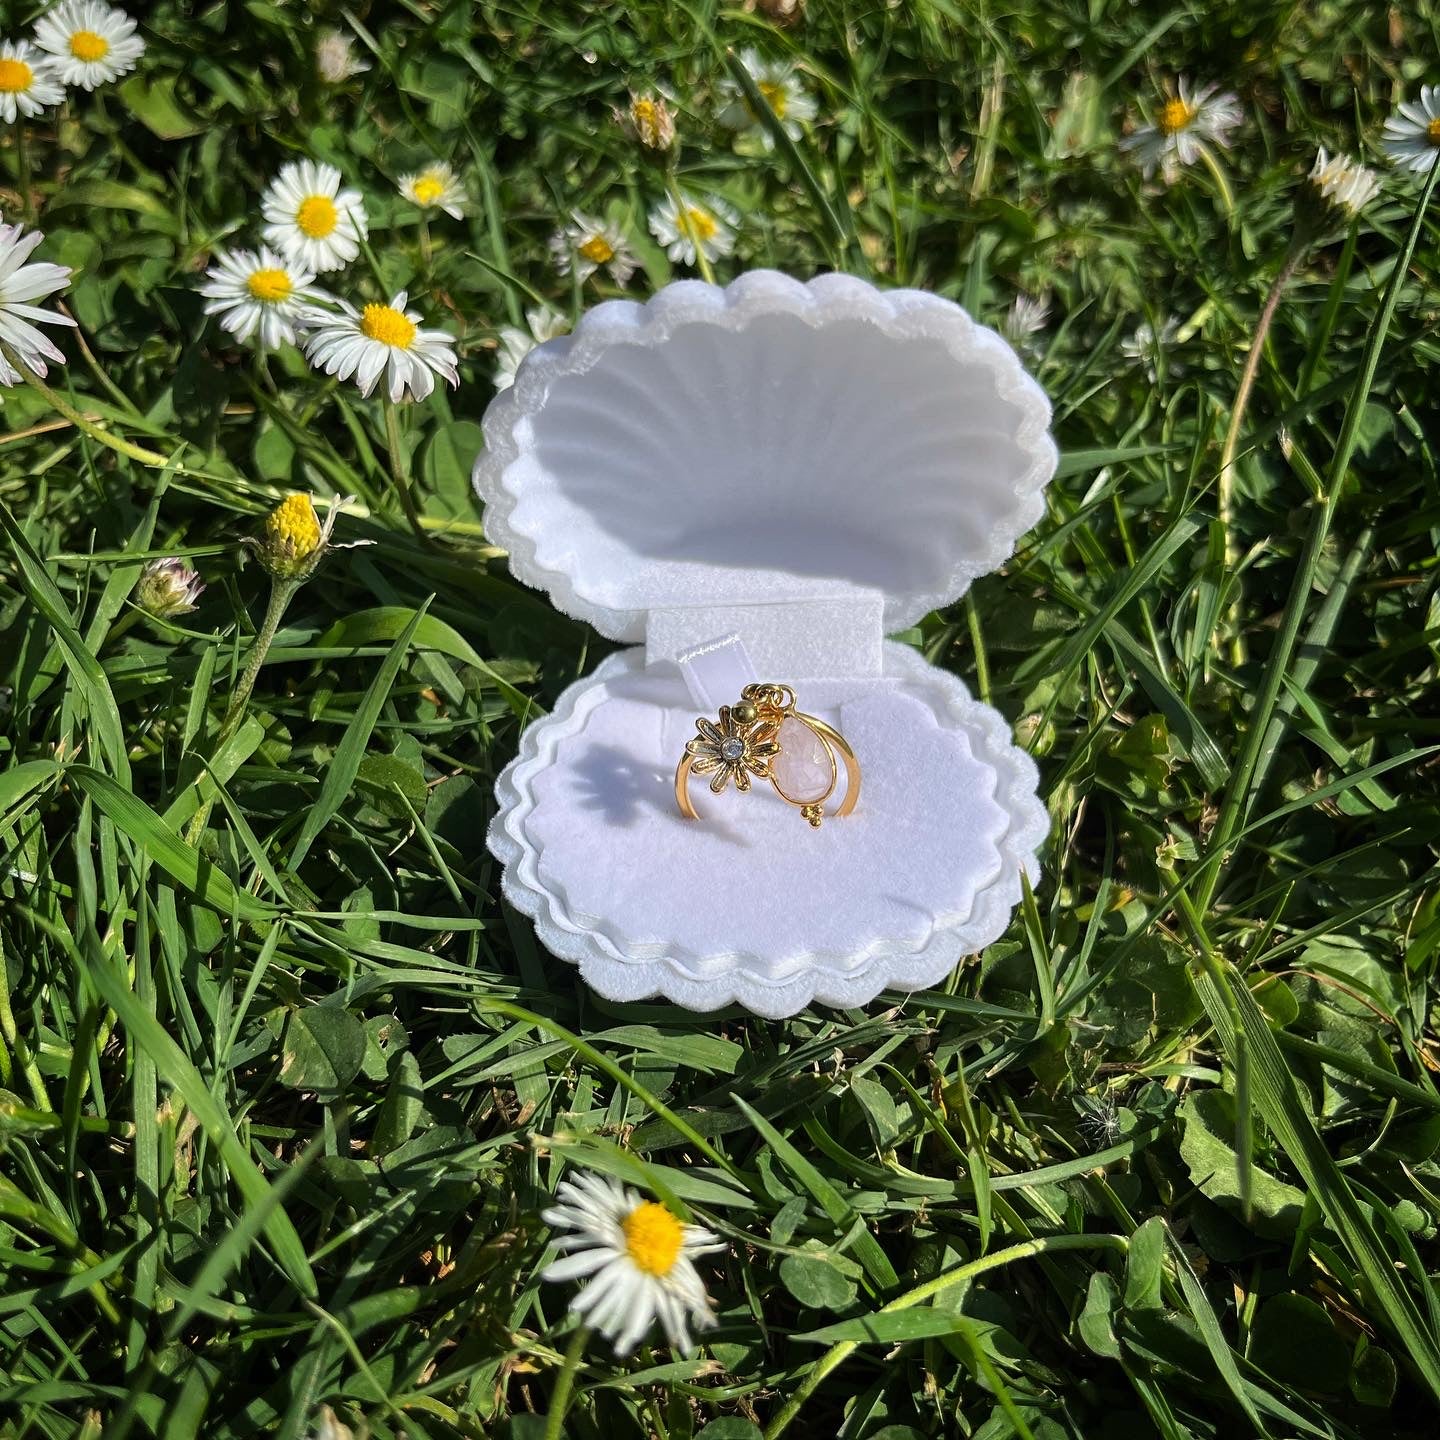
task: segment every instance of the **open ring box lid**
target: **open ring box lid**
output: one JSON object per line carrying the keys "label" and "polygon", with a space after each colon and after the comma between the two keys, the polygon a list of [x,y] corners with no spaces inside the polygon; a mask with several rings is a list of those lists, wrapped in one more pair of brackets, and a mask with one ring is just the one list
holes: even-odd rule
{"label": "open ring box lid", "polygon": [[[1032,761],[1012,744],[1005,719],[909,647],[883,639],[962,595],[975,577],[997,568],[1043,512],[1043,490],[1057,464],[1047,399],[1005,342],[946,299],[830,274],[805,283],[757,270],[722,288],[687,280],[665,287],[646,304],[606,301],[583,316],[573,335],[537,347],[484,415],[486,446],[473,471],[489,537],[509,552],[512,573],[609,638],[634,643],[565,691],[551,714],[529,725],[500,781],[488,845],[504,865],[504,892],[554,954],[575,962],[593,989],[613,1001],[661,995],[695,1011],[737,1002],[764,1016],[789,1016],[810,1003],[860,1005],[885,988],[925,988],[1003,933],[1048,827]],[[699,714],[686,658],[715,642],[738,642],[760,678],[792,685],[801,708],[841,730],[864,766],[856,812],[813,829],[766,784],[714,796],[701,778],[692,781],[700,821],[682,819],[673,794],[675,767]]]}

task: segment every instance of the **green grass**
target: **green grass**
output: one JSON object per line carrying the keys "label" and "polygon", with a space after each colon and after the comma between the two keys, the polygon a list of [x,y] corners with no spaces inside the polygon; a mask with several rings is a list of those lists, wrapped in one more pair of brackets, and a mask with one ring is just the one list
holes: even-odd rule
{"label": "green grass", "polygon": [[[1440,1391],[1437,791],[1440,489],[1435,424],[1437,226],[1416,179],[1393,174],[1354,230],[1313,248],[1283,296],[1242,428],[1230,535],[1218,528],[1217,463],[1256,318],[1292,237],[1292,200],[1318,144],[1379,164],[1379,124],[1440,70],[1440,8],[1341,5],[812,3],[795,27],[714,5],[514,3],[335,7],[373,67],[337,92],[313,80],[311,6],[157,4],[139,77],[30,123],[26,140],[44,257],[77,267],[61,401],[122,437],[129,453],[95,442],[29,388],[4,391],[0,478],[0,1436],[316,1436],[327,1408],[359,1437],[541,1439],[575,1334],[539,1214],[570,1164],[621,1175],[730,1243],[701,1264],[720,1322],[690,1359],[655,1344],[620,1362],[597,1339],[580,1349],[564,1434],[901,1440],[1432,1436]],[[620,221],[640,251],[637,297],[673,277],[644,222],[667,183],[610,118],[628,89],[662,82],[679,102],[681,183],[722,195],[744,215],[738,250],[716,277],[767,264],[804,277],[831,267],[951,296],[994,325],[1018,292],[1051,296],[1052,320],[1031,351],[1064,456],[1045,519],[1004,569],[903,637],[1002,710],[1037,757],[1054,826],[1039,885],[1005,938],[934,991],[776,1022],[599,1001],[500,904],[497,867],[482,848],[493,783],[526,723],[603,655],[605,643],[514,582],[484,538],[468,483],[500,331],[542,298],[570,315],[614,290],[557,276],[546,240],[574,207]],[[202,317],[197,280],[281,163],[302,153],[335,162],[365,194],[373,234],[349,292],[370,299],[403,287],[460,341],[462,386],[402,412],[401,455],[433,540],[413,538],[391,479],[384,412],[285,353],[260,366]],[[320,572],[290,602],[248,703],[225,725],[270,589],[244,541],[292,490],[359,496]],[[1215,171],[1148,186],[1116,145],[1177,73],[1237,91],[1247,122]],[[736,140],[713,122],[731,48],[794,57],[821,113],[799,142]],[[146,557],[188,555],[209,584],[198,611],[170,624],[145,619],[129,594]],[[477,203],[421,236],[392,181],[432,155],[455,161]],[[1177,319],[1153,380],[1121,343]],[[22,214],[13,132],[0,153],[0,210]]]}

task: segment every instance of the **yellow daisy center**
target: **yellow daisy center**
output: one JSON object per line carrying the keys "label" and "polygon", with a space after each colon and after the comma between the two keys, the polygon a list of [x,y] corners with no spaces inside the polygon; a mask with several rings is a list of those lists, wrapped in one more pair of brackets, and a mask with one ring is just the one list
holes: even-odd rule
{"label": "yellow daisy center", "polygon": [[420,204],[426,206],[435,204],[445,192],[445,183],[433,175],[427,174],[416,180],[413,186],[414,199]]}
{"label": "yellow daisy center", "polygon": [[1426,130],[1426,137],[1430,145],[1440,148],[1440,116],[1431,119]]}
{"label": "yellow daisy center", "polygon": [[653,131],[658,129],[658,115],[654,101],[647,97],[641,97],[634,100],[632,104],[632,118],[637,128],[643,131]]}
{"label": "yellow daisy center", "polygon": [[330,197],[322,195],[310,195],[302,201],[296,212],[296,225],[309,238],[318,239],[327,237],[334,231],[338,222],[338,212],[334,202]]}
{"label": "yellow daisy center", "polygon": [[249,293],[254,299],[263,303],[276,303],[287,299],[290,295],[293,287],[289,275],[285,270],[277,268],[266,268],[253,271],[246,280]]}
{"label": "yellow daisy center", "polygon": [[757,84],[758,89],[778,119],[784,119],[787,107],[787,94],[783,84],[762,81]]}
{"label": "yellow daisy center", "polygon": [[711,240],[717,232],[718,226],[713,217],[706,211],[698,207],[686,207],[680,212],[678,219],[680,232],[691,239],[702,243]]}
{"label": "yellow daisy center", "polygon": [[265,521],[266,541],[270,550],[286,558],[303,559],[311,555],[319,546],[322,532],[311,498],[305,493],[297,493],[289,496],[270,512]]}
{"label": "yellow daisy center", "polygon": [[1160,111],[1157,120],[1158,128],[1167,135],[1174,134],[1188,127],[1194,120],[1197,110],[1179,98],[1172,98],[1166,102]]}
{"label": "yellow daisy center", "polygon": [[104,59],[110,51],[110,43],[105,37],[93,31],[81,29],[72,33],[69,43],[72,56],[83,63],[95,63]]}
{"label": "yellow daisy center", "polygon": [[373,303],[365,305],[360,322],[360,330],[368,338],[399,349],[408,349],[414,341],[417,327],[399,311],[390,306]]}
{"label": "yellow daisy center", "polygon": [[12,59],[0,59],[0,92],[17,94],[28,90],[34,78],[32,68],[24,61]]}
{"label": "yellow daisy center", "polygon": [[597,265],[608,264],[615,256],[615,249],[605,237],[597,234],[586,240],[578,246],[579,254],[589,261]]}
{"label": "yellow daisy center", "polygon": [[622,1223],[627,1254],[636,1267],[646,1274],[664,1276],[669,1274],[681,1252],[683,1241],[683,1225],[669,1210],[656,1202],[644,1202],[628,1215]]}

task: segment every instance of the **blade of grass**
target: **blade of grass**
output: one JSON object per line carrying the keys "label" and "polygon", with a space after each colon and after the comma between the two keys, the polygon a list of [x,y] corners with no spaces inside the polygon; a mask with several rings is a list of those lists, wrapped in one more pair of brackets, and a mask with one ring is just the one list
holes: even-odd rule
{"label": "blade of grass", "polygon": [[[1216,821],[1213,844],[1216,851],[1224,852],[1251,805],[1262,755],[1274,750],[1280,735],[1272,735],[1272,727],[1332,521],[1344,487],[1379,360],[1440,173],[1440,165],[1432,165],[1369,334],[1328,473],[1323,501],[1313,504],[1312,516],[1279,631],[1265,663],[1260,691],[1252,711],[1241,754],[1234,769]],[[1209,869],[1202,877],[1195,898],[1198,911],[1207,912],[1224,865]]]}
{"label": "blade of grass", "polygon": [[[265,1206],[270,1188],[248,1150],[239,1139],[228,1116],[197,1069],[131,989],[122,971],[106,960],[93,933],[85,937],[90,953],[85,975],[100,996],[118,1016],[133,1044],[151,1056],[158,1074],[174,1087],[219,1151],[233,1183],[247,1205]],[[301,1240],[283,1207],[277,1203],[268,1212],[262,1226],[289,1281],[305,1296],[315,1296],[319,1291]]]}
{"label": "blade of grass", "polygon": [[76,765],[65,771],[69,779],[91,797],[102,812],[158,865],[205,904],[221,914],[252,922],[270,921],[280,912],[237,888],[229,877],[170,829],[152,809],[109,776],[90,767]]}
{"label": "blade of grass", "polygon": [[289,859],[290,869],[297,869],[315,840],[337,811],[353,785],[377,721],[408,651],[412,638],[424,617],[430,602],[428,598],[410,617],[369,686],[326,771],[319,795],[307,813]]}
{"label": "blade of grass", "polygon": [[[1209,967],[1191,971],[1198,992],[1223,1047],[1232,1054],[1240,1032],[1232,1017],[1237,1015],[1247,1041],[1252,1077],[1252,1096],[1262,1118],[1303,1179],[1307,1195],[1313,1197],[1344,1246],[1409,1357],[1420,1380],[1436,1401],[1440,1401],[1440,1338],[1429,1331],[1415,1301],[1401,1281],[1400,1272],[1361,1207],[1344,1174],[1330,1154],[1303,1103],[1279,1047],[1260,1008],[1232,968],[1210,952],[1229,983],[1229,1000]],[[1203,929],[1196,937],[1197,944],[1208,945]]]}
{"label": "blade of grass", "polygon": [[73,615],[41,559],[4,502],[0,500],[0,526],[8,540],[27,596],[49,623],[80,692],[96,736],[98,753],[113,774],[128,786],[130,778],[128,754],[118,707],[102,668],[79,634]]}

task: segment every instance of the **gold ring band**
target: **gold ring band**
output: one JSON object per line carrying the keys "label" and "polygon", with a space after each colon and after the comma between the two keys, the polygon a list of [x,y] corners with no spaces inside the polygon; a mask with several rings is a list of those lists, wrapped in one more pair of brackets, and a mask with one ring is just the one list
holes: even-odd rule
{"label": "gold ring band", "polygon": [[797,709],[794,691],[788,686],[768,682],[746,686],[737,705],[720,707],[717,720],[697,717],[697,736],[688,741],[675,773],[675,796],[681,815],[689,819],[700,819],[689,794],[691,775],[710,775],[709,789],[719,795],[732,780],[739,791],[748,792],[753,778],[768,779],[781,798],[798,809],[812,827],[820,827],[825,805],[839,784],[839,764],[843,762],[846,780],[844,797],[832,813],[834,819],[852,813],[859,799],[862,772],[854,751],[841,734],[825,722]]}

